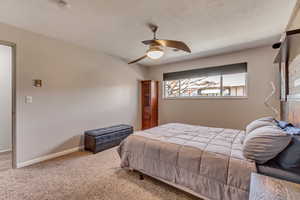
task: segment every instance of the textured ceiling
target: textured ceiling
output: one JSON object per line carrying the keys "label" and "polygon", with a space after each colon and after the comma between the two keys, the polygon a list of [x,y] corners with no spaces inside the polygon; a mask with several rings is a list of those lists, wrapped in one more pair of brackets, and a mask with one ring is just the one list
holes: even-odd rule
{"label": "textured ceiling", "polygon": [[165,56],[157,61],[146,60],[140,64],[154,65],[221,53],[247,48],[270,44],[284,31],[296,2],[296,0],[173,0],[67,0],[70,4],[70,8],[61,8],[51,0],[0,0],[0,22],[16,26],[24,29],[98,50],[123,59],[127,61],[142,56],[147,48],[140,41],[152,38],[152,34],[145,25],[149,21],[160,26],[157,37],[165,39],[183,40],[192,48],[192,54],[180,52],[167,51]]}

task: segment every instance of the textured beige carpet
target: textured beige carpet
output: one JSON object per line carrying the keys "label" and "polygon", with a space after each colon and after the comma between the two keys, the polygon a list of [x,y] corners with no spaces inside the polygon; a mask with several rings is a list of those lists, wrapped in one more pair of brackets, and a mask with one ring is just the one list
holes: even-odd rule
{"label": "textured beige carpet", "polygon": [[196,198],[172,187],[146,176],[144,180],[139,180],[139,174],[135,172],[129,172],[119,168],[119,159],[115,148],[109,150],[95,154],[84,152],[75,153],[21,169],[11,169],[4,171],[0,171],[0,199],[7,200],[98,200],[188,200],[196,200]]}
{"label": "textured beige carpet", "polygon": [[5,171],[12,168],[12,152],[6,152],[4,153],[0,153],[0,174],[3,171]]}

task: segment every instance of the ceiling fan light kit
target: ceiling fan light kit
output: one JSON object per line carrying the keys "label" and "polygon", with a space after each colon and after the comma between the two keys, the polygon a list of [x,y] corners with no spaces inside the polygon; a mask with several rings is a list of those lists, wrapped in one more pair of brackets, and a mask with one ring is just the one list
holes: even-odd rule
{"label": "ceiling fan light kit", "polygon": [[148,49],[146,54],[149,58],[153,59],[157,59],[161,58],[164,54],[163,48],[162,50],[159,46],[151,45],[149,49]]}
{"label": "ceiling fan light kit", "polygon": [[160,47],[167,47],[172,48],[177,50],[181,50],[186,52],[191,53],[191,51],[189,47],[183,42],[181,41],[171,40],[167,40],[157,39],[156,37],[156,33],[159,27],[153,24],[148,24],[149,27],[153,33],[153,38],[152,40],[148,40],[142,41],[143,44],[148,45],[149,45],[149,49],[147,50],[145,55],[139,58],[128,63],[129,64],[135,63],[146,58],[157,59],[161,58],[164,54],[164,52],[162,48]]}

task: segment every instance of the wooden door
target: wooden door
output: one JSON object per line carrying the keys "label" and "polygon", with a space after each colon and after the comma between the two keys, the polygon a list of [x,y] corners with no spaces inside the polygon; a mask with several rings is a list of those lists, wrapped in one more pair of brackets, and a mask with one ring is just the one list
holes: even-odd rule
{"label": "wooden door", "polygon": [[143,81],[141,82],[142,86],[141,85],[142,93],[142,130],[148,129],[158,125],[158,84],[156,81],[146,80],[148,81]]}

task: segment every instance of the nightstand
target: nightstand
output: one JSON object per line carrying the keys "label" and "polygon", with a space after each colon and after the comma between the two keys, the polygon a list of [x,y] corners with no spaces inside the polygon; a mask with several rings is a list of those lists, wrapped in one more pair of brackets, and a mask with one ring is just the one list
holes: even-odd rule
{"label": "nightstand", "polygon": [[251,173],[251,178],[250,191],[249,200],[299,200],[300,198],[300,184],[298,184],[271,177],[255,173]]}

